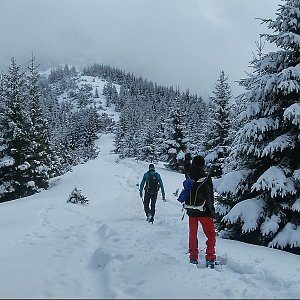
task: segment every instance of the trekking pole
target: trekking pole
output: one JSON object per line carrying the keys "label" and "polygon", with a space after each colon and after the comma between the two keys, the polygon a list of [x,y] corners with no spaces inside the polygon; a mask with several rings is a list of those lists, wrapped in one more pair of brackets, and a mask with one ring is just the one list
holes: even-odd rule
{"label": "trekking pole", "polygon": [[182,207],[183,214],[181,220],[183,220],[185,215],[186,210],[184,208],[184,203]]}

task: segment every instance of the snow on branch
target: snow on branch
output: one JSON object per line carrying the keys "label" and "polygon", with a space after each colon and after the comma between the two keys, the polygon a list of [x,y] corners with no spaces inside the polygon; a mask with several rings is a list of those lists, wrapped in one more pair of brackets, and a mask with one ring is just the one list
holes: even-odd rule
{"label": "snow on branch", "polygon": [[[274,52],[269,52],[268,55],[265,56],[261,58],[258,62],[258,67],[259,65],[260,70],[276,70],[277,68],[277,63],[278,61],[282,61],[283,57],[285,57],[286,54],[285,51],[279,51],[281,50]],[[274,75],[268,73],[260,77],[262,78],[264,82],[268,81],[267,77],[268,78],[270,79],[272,83],[275,83],[276,81],[276,75]],[[269,86],[271,86],[270,83]]]}
{"label": "snow on branch", "polygon": [[262,152],[261,156],[266,156],[270,154],[272,154],[276,151],[280,150],[281,152],[285,149],[289,148],[290,149],[295,147],[295,144],[293,140],[292,141],[292,137],[287,134],[286,134],[279,136],[267,145]]}
{"label": "snow on branch", "polygon": [[225,205],[220,203],[217,203],[215,206],[216,211],[219,215],[223,216],[229,212],[230,211],[230,207],[229,205]]}
{"label": "snow on branch", "polygon": [[293,211],[297,211],[300,212],[300,198],[298,198],[292,206],[291,208]]}
{"label": "snow on branch", "polygon": [[295,247],[299,247],[300,245],[300,226],[297,226],[291,223],[287,223],[285,226],[268,245],[270,247],[278,247],[283,248],[287,246]]}
{"label": "snow on branch", "polygon": [[262,223],[261,227],[261,231],[262,235],[267,235],[271,233],[275,233],[277,232],[279,227],[279,222],[280,224],[281,220],[279,216],[273,214],[271,217],[267,217],[263,223]]}
{"label": "snow on branch", "polygon": [[291,178],[287,178],[281,168],[274,166],[272,166],[260,176],[256,182],[252,187],[252,191],[268,190],[271,192],[271,196],[272,198],[278,195],[282,197],[287,195],[288,194],[295,194],[296,192],[293,180]]}
{"label": "snow on branch", "polygon": [[261,81],[262,86],[264,86],[264,93],[266,93],[266,94],[274,92],[275,88],[277,85],[277,78],[275,74],[267,76],[262,76]]}
{"label": "snow on branch", "polygon": [[250,169],[242,169],[244,170],[233,171],[228,173],[224,175],[219,179],[214,179],[214,185],[216,192],[220,194],[227,193],[231,193],[234,195],[236,194],[238,190],[238,186],[240,182],[245,180],[252,172]]}
{"label": "snow on branch", "polygon": [[259,133],[263,133],[271,129],[278,129],[279,125],[279,121],[278,119],[266,118],[259,118],[261,119],[256,119],[251,121],[244,126],[242,130],[244,136],[248,137],[247,138],[251,137],[255,139],[259,139]]}
{"label": "snow on branch", "polygon": [[212,152],[205,156],[205,161],[208,162],[216,160],[218,157],[218,152],[216,151],[212,151]]}
{"label": "snow on branch", "polygon": [[300,181],[300,169],[298,169],[294,171],[293,175],[294,179]]}
{"label": "snow on branch", "polygon": [[222,221],[224,221],[227,223],[234,223],[240,220],[243,222],[242,231],[245,232],[249,232],[256,229],[257,227],[257,223],[258,219],[262,216],[264,203],[262,199],[252,198],[253,199],[248,199],[240,202],[233,207],[228,214],[223,217]]}
{"label": "snow on branch", "polygon": [[5,167],[11,166],[14,165],[15,161],[12,157],[6,156],[0,159],[0,168]]}
{"label": "snow on branch", "polygon": [[285,47],[290,47],[290,44],[293,43],[297,45],[299,48],[300,44],[300,38],[299,34],[298,34],[291,32],[286,32],[284,33],[279,35],[277,39],[277,40],[281,40],[281,45]]}
{"label": "snow on branch", "polygon": [[297,125],[300,129],[300,103],[295,103],[293,104],[287,108],[286,108],[284,112],[284,116],[285,120],[289,120],[292,121],[292,124]]}
{"label": "snow on branch", "polygon": [[300,87],[297,81],[295,80],[285,80],[287,81],[283,81],[278,84],[278,89],[282,91],[284,95],[294,92],[299,93],[300,89]]}
{"label": "snow on branch", "polygon": [[289,67],[287,68],[282,70],[278,75],[278,79],[281,81],[287,81],[292,79],[299,80],[300,78],[300,64],[297,64],[297,65],[293,67]]}
{"label": "snow on branch", "polygon": [[239,117],[241,120],[245,119],[249,119],[251,117],[255,116],[260,113],[261,109],[259,102],[253,102],[250,104],[246,105],[245,111],[241,112]]}

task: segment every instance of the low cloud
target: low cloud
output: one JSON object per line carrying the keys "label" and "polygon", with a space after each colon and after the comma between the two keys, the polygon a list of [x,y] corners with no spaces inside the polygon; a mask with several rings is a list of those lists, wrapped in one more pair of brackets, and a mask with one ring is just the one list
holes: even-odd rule
{"label": "low cloud", "polygon": [[208,95],[212,90],[222,68],[229,77],[233,91],[238,93],[239,87],[233,82],[244,77],[255,48],[255,41],[259,39],[259,34],[269,32],[255,17],[274,18],[280,0],[253,0],[249,1],[233,0],[40,0],[0,0],[0,39],[1,43],[0,68],[5,71],[10,62],[10,58],[14,56],[19,64],[25,64],[30,58],[32,50],[41,66],[45,67],[63,63],[73,64],[80,67],[94,62],[108,64],[167,86],[179,86],[181,90],[189,89],[193,93],[204,96]]}

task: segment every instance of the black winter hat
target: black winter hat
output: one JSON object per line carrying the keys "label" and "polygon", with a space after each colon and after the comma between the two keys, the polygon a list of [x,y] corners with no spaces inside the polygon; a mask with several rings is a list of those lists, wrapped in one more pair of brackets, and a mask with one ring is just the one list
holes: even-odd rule
{"label": "black winter hat", "polygon": [[205,162],[204,158],[200,155],[196,156],[195,156],[192,161],[192,166],[196,167],[197,168],[201,168],[202,170],[203,166],[204,168]]}
{"label": "black winter hat", "polygon": [[189,171],[189,175],[191,179],[196,180],[200,178],[203,175],[204,171],[205,160],[204,159],[201,155],[197,155],[199,156],[195,156],[192,161],[192,164]]}
{"label": "black winter hat", "polygon": [[154,164],[149,164],[149,170],[155,170]]}

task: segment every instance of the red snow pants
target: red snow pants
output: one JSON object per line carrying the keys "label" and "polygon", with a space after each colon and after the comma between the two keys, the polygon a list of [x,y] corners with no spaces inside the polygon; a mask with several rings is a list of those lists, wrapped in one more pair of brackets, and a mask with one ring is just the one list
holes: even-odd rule
{"label": "red snow pants", "polygon": [[197,236],[198,232],[198,223],[200,222],[202,226],[204,234],[205,234],[207,238],[206,245],[207,245],[206,252],[206,259],[211,260],[215,260],[216,257],[215,254],[216,235],[214,223],[213,219],[210,217],[189,217],[189,249],[190,259],[198,260],[198,240]]}

